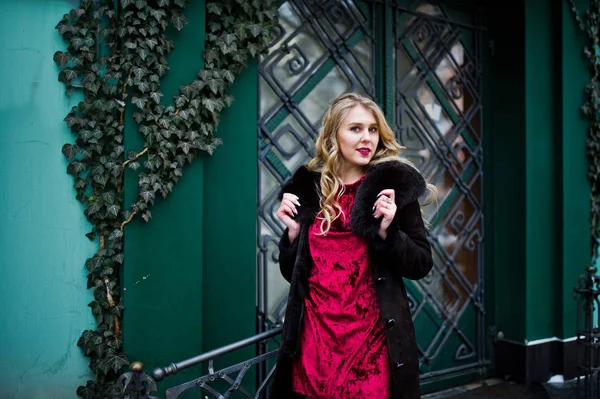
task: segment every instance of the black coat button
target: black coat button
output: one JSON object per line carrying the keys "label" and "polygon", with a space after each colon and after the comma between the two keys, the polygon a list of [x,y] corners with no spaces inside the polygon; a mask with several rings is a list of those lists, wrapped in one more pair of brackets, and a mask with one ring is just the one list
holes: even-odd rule
{"label": "black coat button", "polygon": [[400,362],[396,362],[395,367],[397,369],[402,368],[404,365],[404,363]]}
{"label": "black coat button", "polygon": [[380,284],[384,282],[385,282],[386,278],[384,277],[378,277],[376,280],[377,283]]}
{"label": "black coat button", "polygon": [[395,319],[391,318],[386,321],[387,326],[390,327],[394,326],[396,322]]}

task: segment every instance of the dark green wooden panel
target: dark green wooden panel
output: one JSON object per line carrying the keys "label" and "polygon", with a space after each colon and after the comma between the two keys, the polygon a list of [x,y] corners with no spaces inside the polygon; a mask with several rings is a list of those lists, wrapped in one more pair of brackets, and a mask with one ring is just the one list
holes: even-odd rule
{"label": "dark green wooden panel", "polygon": [[[202,340],[203,322],[202,318],[203,266],[203,208],[204,196],[203,159],[198,159],[186,168],[183,176],[166,201],[159,200],[152,211],[153,217],[149,224],[137,219],[125,228],[125,264],[123,276],[123,292],[126,309],[124,323],[124,347],[132,359],[143,361],[147,369],[170,364],[201,353],[204,348]],[[164,103],[169,103],[181,84],[191,82],[203,65],[205,9],[204,1],[193,1],[185,11],[190,23],[180,32],[172,31],[171,35],[176,47],[169,57],[170,69],[162,85]],[[126,150],[140,150],[143,145],[129,110],[126,121],[125,132]],[[126,202],[131,203],[137,194],[136,175],[128,170],[126,174]],[[194,369],[168,378],[160,386],[172,385],[194,377]]]}
{"label": "dark green wooden panel", "polygon": [[[254,59],[236,80],[230,93],[236,99],[230,108],[223,112],[217,135],[223,139],[223,145],[217,149],[212,157],[205,156],[204,207],[203,302],[203,335],[204,349],[208,350],[231,343],[252,335],[256,332],[256,242],[257,126],[256,100],[257,92],[257,65]],[[224,362],[216,365],[229,365],[233,360],[242,361],[244,356],[224,357]],[[253,355],[252,349],[242,352],[246,359]]]}

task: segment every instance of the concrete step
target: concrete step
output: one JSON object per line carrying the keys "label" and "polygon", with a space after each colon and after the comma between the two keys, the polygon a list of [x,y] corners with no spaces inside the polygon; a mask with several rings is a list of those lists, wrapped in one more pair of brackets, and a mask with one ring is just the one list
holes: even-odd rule
{"label": "concrete step", "polygon": [[[551,383],[533,383],[523,384],[495,378],[491,378],[466,385],[434,393],[423,395],[421,399],[472,399],[495,398],[520,399],[573,399],[577,397],[577,381],[573,380],[564,382],[560,381]],[[593,382],[595,388],[598,383],[598,377],[596,377]],[[598,391],[594,391],[594,399],[598,398]],[[585,398],[582,394],[580,398]],[[583,388],[583,379],[581,385]]]}

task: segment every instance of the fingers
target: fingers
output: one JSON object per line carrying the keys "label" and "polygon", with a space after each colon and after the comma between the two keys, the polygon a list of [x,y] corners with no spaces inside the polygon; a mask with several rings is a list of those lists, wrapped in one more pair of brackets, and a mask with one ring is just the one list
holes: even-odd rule
{"label": "fingers", "polygon": [[289,193],[284,193],[283,196],[282,201],[289,201],[293,204],[299,206],[301,206],[299,202],[299,197],[293,194]]}
{"label": "fingers", "polygon": [[386,219],[392,219],[395,215],[397,210],[397,206],[392,203],[382,202],[373,207],[373,215],[376,219],[382,216]]}
{"label": "fingers", "polygon": [[373,214],[375,218],[380,218],[382,215],[386,220],[391,220],[395,215],[397,208],[395,201],[395,193],[393,189],[387,189],[381,191],[378,195],[373,207]]}
{"label": "fingers", "polygon": [[392,189],[384,189],[386,190],[382,190],[378,195],[377,198],[380,198],[381,196],[385,196],[391,199],[391,202],[395,202],[395,191]]}
{"label": "fingers", "polygon": [[279,219],[290,229],[297,228],[299,224],[293,219],[298,213],[297,207],[300,207],[299,199],[296,195],[288,193],[284,193],[281,203],[278,209],[276,214]]}

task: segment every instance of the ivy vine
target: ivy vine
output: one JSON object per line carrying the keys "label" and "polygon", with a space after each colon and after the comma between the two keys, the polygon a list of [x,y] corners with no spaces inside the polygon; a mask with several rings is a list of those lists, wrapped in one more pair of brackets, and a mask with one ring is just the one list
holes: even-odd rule
{"label": "ivy vine", "polygon": [[570,8],[579,29],[586,35],[588,42],[584,50],[591,76],[591,81],[585,86],[586,100],[581,107],[581,111],[589,120],[588,136],[586,143],[586,152],[589,163],[588,176],[591,186],[591,237],[592,261],[596,261],[598,254],[598,244],[600,237],[600,31],[600,0],[590,0],[588,11],[581,16],[577,9],[574,0],[568,0]]}
{"label": "ivy vine", "polygon": [[[181,31],[187,22],[184,12],[189,0],[86,0],[80,0],[78,7],[63,16],[56,28],[68,45],[67,50],[54,53],[54,59],[60,69],[58,80],[65,84],[67,96],[79,91],[84,97],[64,118],[75,137],[75,142],[63,145],[62,151],[69,161],[66,172],[73,176],[76,197],[85,207],[84,214],[93,226],[87,237],[98,242],[99,248],[84,264],[88,271],[88,289],[93,289],[94,300],[88,304],[97,322],[97,329],[84,331],[77,344],[90,359],[90,366],[96,378],[76,390],[82,398],[110,398],[116,391],[116,378],[129,359],[123,350],[122,331],[123,304],[121,295],[119,273],[124,263],[123,232],[125,225],[138,216],[149,222],[156,197],[166,198],[181,177],[185,166],[190,163],[202,152],[212,153],[221,142],[216,133],[221,111],[232,103],[233,98],[226,93],[250,58],[256,56],[261,48],[267,48],[273,29],[277,23],[277,10],[274,2],[259,0],[223,0],[206,4],[206,36],[204,56],[205,66],[193,82],[181,86],[172,103],[165,104],[161,90],[161,79],[169,70],[167,57],[174,47],[166,32],[170,25]],[[125,111],[128,106],[135,109],[133,116],[139,132],[144,139],[144,148],[126,153],[123,144]],[[123,186],[124,168],[139,169],[137,200],[131,204],[124,204]]]}

